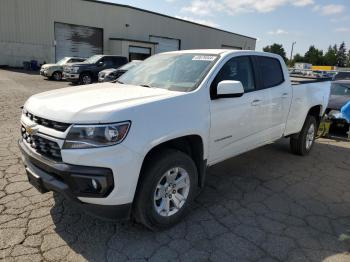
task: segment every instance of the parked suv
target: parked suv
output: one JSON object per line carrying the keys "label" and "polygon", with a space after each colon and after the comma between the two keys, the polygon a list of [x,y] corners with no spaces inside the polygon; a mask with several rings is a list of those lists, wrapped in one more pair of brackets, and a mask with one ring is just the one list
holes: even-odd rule
{"label": "parked suv", "polygon": [[74,57],[64,57],[64,58],[60,60],[55,64],[46,64],[42,65],[40,72],[40,76],[41,75],[50,79],[53,80],[59,81],[62,80],[63,71],[63,67],[68,64],[73,63],[82,62],[86,60],[86,58]]}
{"label": "parked suv", "polygon": [[64,71],[63,76],[66,80],[73,83],[86,84],[90,84],[98,79],[98,73],[103,70],[111,68],[117,68],[127,63],[128,63],[128,59],[122,56],[102,55],[94,55],[82,63],[75,63],[68,66],[64,67]]}

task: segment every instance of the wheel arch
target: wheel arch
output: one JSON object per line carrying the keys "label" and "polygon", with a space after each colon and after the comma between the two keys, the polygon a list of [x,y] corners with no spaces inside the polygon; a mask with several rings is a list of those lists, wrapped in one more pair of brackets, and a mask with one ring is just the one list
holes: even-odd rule
{"label": "wheel arch", "polygon": [[80,78],[83,74],[89,74],[92,78],[93,76],[93,72],[89,70],[85,70],[83,71],[79,74]]}
{"label": "wheel arch", "polygon": [[152,147],[147,153],[144,158],[141,166],[140,175],[138,179],[137,187],[136,188],[136,193],[140,186],[140,182],[142,179],[143,172],[146,165],[153,155],[165,149],[173,149],[178,150],[187,154],[192,158],[197,168],[198,174],[198,187],[202,188],[204,186],[205,178],[206,173],[207,161],[204,156],[204,146],[202,137],[199,135],[188,135],[180,137],[169,139],[171,140],[164,141]]}
{"label": "wheel arch", "polygon": [[316,105],[312,107],[311,107],[307,114],[307,116],[310,115],[314,116],[316,120],[318,126],[320,124],[322,116],[324,109],[323,111],[323,106],[321,105]]}

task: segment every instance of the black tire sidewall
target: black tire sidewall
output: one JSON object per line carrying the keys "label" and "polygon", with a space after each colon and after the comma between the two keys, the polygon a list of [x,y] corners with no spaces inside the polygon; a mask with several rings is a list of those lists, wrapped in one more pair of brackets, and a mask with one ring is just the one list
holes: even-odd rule
{"label": "black tire sidewall", "polygon": [[[154,160],[158,158],[157,162],[152,161],[153,165],[146,169],[138,197],[137,209],[141,222],[151,229],[154,230],[165,229],[179,222],[184,216],[188,210],[189,206],[194,198],[197,186],[198,176],[196,167],[192,159],[187,155],[179,151],[171,150],[167,150],[167,151],[157,155]],[[167,217],[163,217],[156,212],[154,205],[154,193],[157,185],[164,173],[174,167],[180,167],[186,170],[190,179],[190,185],[189,194],[185,203],[178,212],[171,216]]]}

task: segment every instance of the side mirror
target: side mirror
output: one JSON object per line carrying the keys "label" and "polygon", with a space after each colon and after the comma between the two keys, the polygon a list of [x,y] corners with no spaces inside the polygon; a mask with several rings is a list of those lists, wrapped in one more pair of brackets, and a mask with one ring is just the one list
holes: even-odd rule
{"label": "side mirror", "polygon": [[104,62],[102,61],[100,61],[98,62],[97,63],[98,66],[103,66],[104,64]]}
{"label": "side mirror", "polygon": [[217,86],[217,98],[222,98],[237,97],[241,97],[244,93],[244,89],[242,83],[239,81],[228,80],[224,80],[224,81],[219,82]]}

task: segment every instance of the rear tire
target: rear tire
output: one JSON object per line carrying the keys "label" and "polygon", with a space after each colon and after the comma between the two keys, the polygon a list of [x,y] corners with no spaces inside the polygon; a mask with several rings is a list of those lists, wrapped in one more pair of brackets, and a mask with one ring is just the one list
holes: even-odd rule
{"label": "rear tire", "polygon": [[135,198],[134,214],[135,220],[153,231],[166,229],[178,223],[184,216],[187,212],[190,204],[193,200],[195,196],[198,183],[198,177],[196,165],[192,159],[185,153],[171,149],[167,149],[153,155],[144,169],[141,175],[138,191]]}
{"label": "rear tire", "polygon": [[309,154],[314,144],[317,132],[318,127],[317,122],[314,116],[310,115],[309,114],[306,118],[305,122],[302,129],[299,134],[290,137],[290,148],[292,153],[303,156]]}

